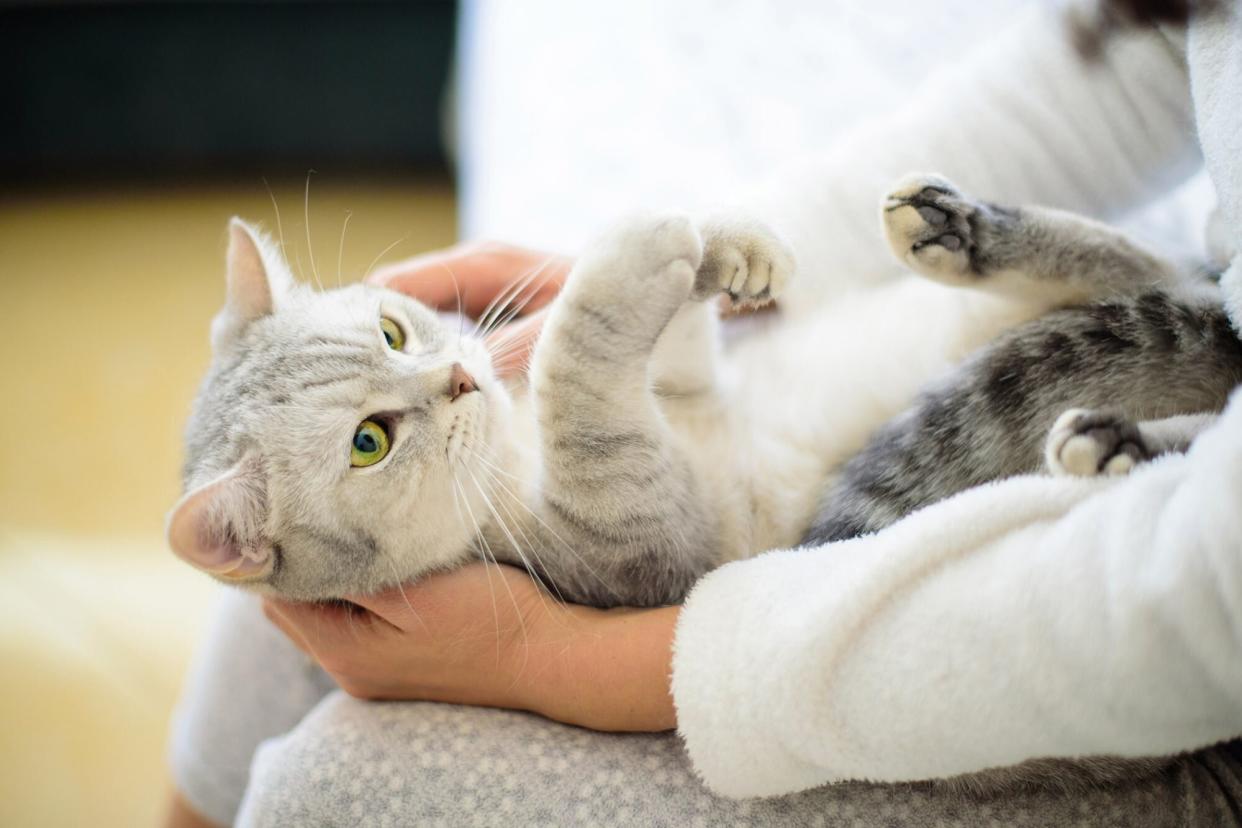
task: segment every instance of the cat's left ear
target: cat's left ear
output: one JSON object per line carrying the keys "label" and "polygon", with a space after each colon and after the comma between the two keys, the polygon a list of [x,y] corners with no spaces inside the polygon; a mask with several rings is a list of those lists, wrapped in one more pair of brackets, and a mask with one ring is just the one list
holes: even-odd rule
{"label": "cat's left ear", "polygon": [[254,580],[268,574],[274,564],[273,546],[262,531],[267,511],[262,472],[253,460],[243,460],[221,476],[185,494],[168,515],[167,540],[175,554],[192,565],[212,575],[232,581]]}
{"label": "cat's left ear", "polygon": [[274,245],[258,230],[237,216],[229,221],[229,242],[226,260],[226,302],[213,327],[213,344],[220,347],[251,323],[274,312],[279,302],[292,285],[292,278]]}

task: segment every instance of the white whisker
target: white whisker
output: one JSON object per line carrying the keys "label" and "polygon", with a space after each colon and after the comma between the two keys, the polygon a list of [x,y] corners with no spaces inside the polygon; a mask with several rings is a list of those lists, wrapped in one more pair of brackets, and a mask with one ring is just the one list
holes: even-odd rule
{"label": "white whisker", "polygon": [[441,263],[441,267],[448,272],[454,285],[457,303],[456,310],[459,322],[458,329],[458,346],[460,349],[460,344],[464,326],[464,316],[462,315],[463,301],[459,282],[452,268],[445,263]]}
{"label": "white whisker", "polygon": [[[544,589],[555,594],[558,600],[564,603],[565,599],[556,583],[550,580],[550,574],[538,551],[539,542],[533,541],[522,526],[522,522],[510,508],[503,497],[496,501],[513,522],[513,526],[521,535],[545,576],[549,578],[547,582],[536,572],[532,569],[528,560],[512,538],[517,554],[521,557],[528,572]],[[483,460],[485,474],[489,483],[499,486],[510,499],[520,502],[520,498],[495,475],[496,468]],[[497,514],[497,519],[504,523]]]}
{"label": "white whisker", "polygon": [[538,289],[537,287],[535,290],[526,294],[521,301],[515,304],[509,305],[503,313],[495,318],[489,325],[484,335],[501,327],[511,321],[516,317],[536,298]]}
{"label": "white whisker", "polygon": [[[475,335],[484,336],[496,328],[496,319],[510,307],[509,303],[524,291],[528,290],[535,279],[540,277],[556,257],[548,257],[540,265],[513,281],[493,299],[480,315],[476,324]],[[532,291],[527,294],[520,307],[526,307],[552,274],[545,274],[540,284]]]}
{"label": "white whisker", "polygon": [[[542,589],[550,591],[538,572],[534,568],[523,552],[521,546],[514,535],[497,510],[492,501],[490,486],[488,492],[484,492],[476,476],[471,472],[475,485],[484,499],[485,503],[495,518],[499,526],[523,564],[524,568]],[[532,544],[529,551],[538,559],[538,555]],[[514,527],[521,533],[520,524],[515,521]],[[529,539],[523,531],[523,535],[529,545]],[[503,499],[499,502],[504,506]],[[500,483],[493,478],[493,482]]]}
{"label": "white whisker", "polygon": [[488,342],[489,351],[494,354],[502,354],[509,350],[517,349],[526,346],[526,337],[517,332],[507,331],[503,329],[492,333],[484,342]]}
{"label": "white whisker", "polygon": [[304,208],[304,222],[309,261],[310,261],[312,274],[320,291],[322,291],[323,287],[318,274],[311,242],[311,233],[309,213],[309,191],[311,175],[316,171],[312,169],[307,172],[305,185]]}
{"label": "white whisker", "polygon": [[538,271],[537,268],[513,279],[493,297],[480,313],[477,318],[474,333],[478,334],[486,328],[487,321],[492,313],[505,305],[516,291],[521,290],[523,285],[528,283]]}
{"label": "white whisker", "polygon": [[389,245],[380,252],[372,261],[364,273],[363,278],[364,282],[375,266],[383,257],[395,247],[408,239],[408,235],[400,238]]}
{"label": "white whisker", "polygon": [[531,348],[532,344],[528,335],[518,332],[508,331],[503,328],[493,333],[483,340],[484,345],[491,357],[496,360]]}
{"label": "white whisker", "polygon": [[352,216],[352,211],[346,209],[338,249],[337,286],[340,289],[342,282],[342,273],[343,251],[347,229]]}
{"label": "white whisker", "polygon": [[[479,552],[485,567],[485,573],[488,579],[496,634],[496,652],[497,666],[500,661],[500,633],[498,607],[496,601],[496,595],[489,562],[485,551],[486,544],[481,527],[478,521],[469,505],[469,498],[454,471],[454,483],[460,491],[462,501],[465,505],[466,509],[475,528],[475,536],[480,542]],[[503,573],[498,573],[503,581]],[[496,562],[497,568],[500,563]]]}
{"label": "white whisker", "polygon": [[[597,573],[593,567],[552,527],[534,510],[519,498],[514,497],[515,502],[524,508],[569,554],[573,556],[600,585],[607,590],[616,598],[620,600],[621,596],[611,584]],[[481,451],[477,456],[480,461],[503,474],[509,474],[484,458]]]}
{"label": "white whisker", "polygon": [[262,180],[272,202],[275,214],[277,226],[279,243],[282,254],[284,254],[286,248],[280,212],[275,196],[266,178],[263,176]]}
{"label": "white whisker", "polygon": [[504,347],[495,348],[487,347],[489,355],[493,362],[500,362],[514,355],[522,352],[526,346],[525,341],[508,344]]}
{"label": "white whisker", "polygon": [[294,256],[294,260],[296,265],[297,275],[300,281],[305,282],[305,273],[300,258],[300,252],[299,248],[295,247],[293,248]]}
{"label": "white whisker", "polygon": [[[522,609],[502,573],[500,573],[501,584],[505,587],[515,611],[522,632],[525,649],[522,666],[523,670],[529,657],[529,641]],[[495,513],[490,503],[490,499],[479,484],[477,479],[471,471],[467,469],[476,488],[480,493],[489,509]],[[479,538],[492,556],[498,567],[499,561],[480,530]],[[499,627],[497,623],[497,641],[499,654]]]}

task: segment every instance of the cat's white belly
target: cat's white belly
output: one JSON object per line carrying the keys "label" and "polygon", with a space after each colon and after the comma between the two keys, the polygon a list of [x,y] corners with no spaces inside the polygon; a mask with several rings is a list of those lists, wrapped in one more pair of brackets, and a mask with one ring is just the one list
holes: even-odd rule
{"label": "cat's white belly", "polygon": [[723,561],[796,544],[804,534],[836,469],[861,448],[874,430],[909,405],[919,390],[1001,331],[1037,314],[1038,309],[970,291],[945,287],[910,276],[843,299],[798,321],[778,321],[735,343],[725,355],[718,397],[707,401],[666,403],[665,412],[696,462],[701,481],[720,510],[725,545]]}

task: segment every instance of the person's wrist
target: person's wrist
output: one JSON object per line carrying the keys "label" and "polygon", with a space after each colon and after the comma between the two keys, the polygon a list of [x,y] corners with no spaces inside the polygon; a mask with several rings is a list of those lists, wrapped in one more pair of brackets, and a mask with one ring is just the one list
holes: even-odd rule
{"label": "person's wrist", "polygon": [[536,622],[538,626],[520,676],[512,685],[511,705],[557,721],[602,731],[662,731],[676,727],[675,711],[669,689],[672,640],[678,608],[605,610],[557,603]]}
{"label": "person's wrist", "polygon": [[676,712],[671,690],[672,659],[676,625],[681,609],[680,605],[636,611],[629,617],[618,616],[616,622],[629,628],[622,639],[628,644],[631,675],[637,680],[631,687],[631,709],[628,714],[627,730],[656,732],[674,729],[676,725]]}
{"label": "person's wrist", "polygon": [[535,612],[527,613],[525,634],[520,634],[511,649],[510,667],[506,694],[511,706],[555,720],[589,727],[578,703],[583,691],[583,674],[590,671],[590,666],[583,663],[584,641],[599,640],[608,613],[599,609],[560,602],[549,597]]}

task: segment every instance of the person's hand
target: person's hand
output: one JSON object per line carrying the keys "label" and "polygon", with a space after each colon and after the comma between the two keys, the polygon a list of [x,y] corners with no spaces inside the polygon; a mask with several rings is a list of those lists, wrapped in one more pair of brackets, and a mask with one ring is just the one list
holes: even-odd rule
{"label": "person's hand", "polygon": [[445,574],[432,575],[415,584],[369,596],[348,596],[351,603],[314,604],[265,599],[265,612],[303,651],[315,658],[346,692],[362,698],[447,700],[497,705],[520,669],[519,660],[528,646],[539,603],[551,601],[528,576],[513,567],[476,564]]}
{"label": "person's hand", "polygon": [[569,258],[496,242],[467,242],[444,250],[427,253],[379,268],[366,280],[370,283],[402,292],[431,307],[443,310],[453,309],[478,320],[494,355],[497,371],[504,376],[522,371],[540,332],[545,314],[543,310],[557,295],[573,264]]}
{"label": "person's hand", "polygon": [[472,564],[452,572],[429,576],[414,584],[369,596],[349,596],[354,605],[295,603],[269,598],[264,601],[265,614],[300,648],[319,663],[347,693],[361,698],[441,701],[528,710],[562,721],[602,730],[664,730],[676,724],[668,685],[673,631],[678,608],[606,611],[560,603],[520,570],[505,566]]}

